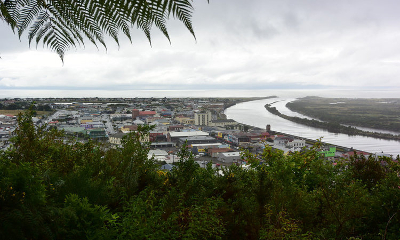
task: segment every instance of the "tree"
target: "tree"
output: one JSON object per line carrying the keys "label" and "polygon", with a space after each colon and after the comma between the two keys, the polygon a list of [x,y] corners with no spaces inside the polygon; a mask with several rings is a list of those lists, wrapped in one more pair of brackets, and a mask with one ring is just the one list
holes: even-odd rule
{"label": "tree", "polygon": [[28,35],[29,45],[35,38],[36,46],[41,41],[48,47],[57,53],[63,62],[64,55],[67,50],[78,45],[85,45],[84,39],[86,38],[91,42],[97,46],[98,42],[106,48],[106,44],[104,40],[104,35],[110,35],[119,45],[119,33],[121,32],[131,40],[130,28],[135,26],[143,31],[151,45],[151,28],[155,25],[165,36],[170,42],[170,38],[166,26],[166,22],[171,16],[181,21],[195,38],[191,20],[193,8],[190,0],[85,0],[77,1],[71,0],[67,1],[49,0],[0,0],[0,19],[4,20],[21,39],[22,34],[27,31]]}

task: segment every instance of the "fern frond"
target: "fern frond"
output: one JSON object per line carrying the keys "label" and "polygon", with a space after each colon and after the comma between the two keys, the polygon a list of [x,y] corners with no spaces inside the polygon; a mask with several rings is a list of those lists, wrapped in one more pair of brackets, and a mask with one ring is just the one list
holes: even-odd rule
{"label": "fern frond", "polygon": [[194,9],[189,0],[172,0],[174,1],[170,1],[170,3],[168,7],[168,13],[171,14],[178,19],[183,22],[187,29],[190,31],[194,38],[196,38],[195,35],[192,25],[191,18],[192,12]]}
{"label": "fern frond", "polygon": [[5,22],[9,24],[13,31],[16,27],[17,24],[12,16],[9,11],[9,9],[12,9],[16,7],[11,5],[15,5],[15,3],[14,2],[6,1],[4,2],[0,1],[0,20],[4,20]]}
{"label": "fern frond", "polygon": [[33,1],[30,2],[20,10],[20,14],[17,25],[18,27],[18,34],[20,38],[22,34],[29,25],[34,19],[36,17],[39,15],[41,8],[38,4]]}
{"label": "fern frond", "polygon": [[62,60],[66,51],[78,45],[85,45],[85,37],[96,46],[100,42],[106,49],[106,44],[104,40],[105,35],[111,36],[118,45],[121,31],[132,42],[130,28],[135,26],[141,29],[151,44],[151,29],[153,25],[157,27],[170,42],[170,37],[167,30],[167,21],[171,16],[181,21],[191,33],[195,37],[191,19],[194,10],[190,0],[67,0],[63,1],[57,0],[0,0],[0,19],[4,20],[10,25],[12,29],[17,28],[19,37],[28,29],[28,36],[29,44],[36,38],[36,45],[42,41],[44,45],[57,52]]}

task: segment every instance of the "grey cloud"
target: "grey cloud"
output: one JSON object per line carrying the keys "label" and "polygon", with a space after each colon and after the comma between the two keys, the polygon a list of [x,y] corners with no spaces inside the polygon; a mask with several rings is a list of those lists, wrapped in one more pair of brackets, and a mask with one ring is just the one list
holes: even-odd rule
{"label": "grey cloud", "polygon": [[[27,42],[15,42],[16,36],[11,33],[3,37],[4,26],[0,26],[0,54],[3,58],[0,62],[0,77],[8,79],[18,79],[12,82],[21,87],[42,88],[107,89],[115,91],[126,89],[198,89],[225,88],[229,89],[284,88],[294,88],[344,86],[357,86],[362,87],[377,86],[400,86],[398,64],[392,64],[400,61],[400,36],[398,32],[400,21],[398,13],[400,2],[393,0],[378,1],[370,0],[353,0],[324,1],[306,0],[299,1],[287,0],[276,1],[268,0],[234,0],[228,1],[216,0],[210,1],[200,0],[194,2],[195,9],[193,23],[197,38],[196,42],[180,21],[171,21],[167,23],[172,40],[171,45],[156,28],[152,31],[153,43],[151,48],[142,31],[133,29],[133,44],[122,35],[120,50],[112,40],[107,39],[108,51],[102,49],[98,50],[88,43],[87,48],[67,53],[65,66],[60,63],[49,67],[51,61],[47,54],[36,58],[37,64],[29,63],[22,51],[28,49]],[[23,73],[17,69],[24,69]]]}
{"label": "grey cloud", "polygon": [[249,24],[251,28],[254,36],[260,39],[269,39],[273,37],[277,34],[278,34],[278,30],[273,26],[268,23],[258,23],[254,21],[253,22]]}

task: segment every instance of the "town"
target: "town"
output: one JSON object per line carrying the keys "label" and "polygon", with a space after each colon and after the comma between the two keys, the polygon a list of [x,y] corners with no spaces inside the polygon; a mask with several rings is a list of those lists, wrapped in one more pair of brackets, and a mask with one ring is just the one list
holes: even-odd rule
{"label": "town", "polygon": [[[117,148],[121,146],[123,138],[130,133],[137,131],[138,126],[148,125],[152,127],[148,135],[139,139],[143,143],[150,144],[149,158],[153,158],[159,162],[163,169],[171,169],[174,163],[180,161],[177,153],[184,144],[190,149],[200,166],[205,167],[207,163],[211,162],[213,167],[226,166],[233,164],[246,166],[246,162],[243,158],[241,152],[247,150],[254,154],[261,154],[267,145],[274,149],[278,149],[287,154],[309,148],[314,145],[315,141],[294,136],[289,133],[279,133],[271,130],[271,126],[266,123],[265,129],[258,128],[242,124],[226,117],[224,113],[225,109],[239,102],[253,100],[244,98],[89,98],[59,99],[2,99],[0,106],[1,110],[0,119],[0,149],[7,149],[11,144],[10,140],[16,127],[18,115],[14,113],[19,109],[28,109],[31,105],[36,112],[33,122],[40,127],[44,125],[49,129],[53,128],[63,131],[66,137],[76,141],[85,142],[90,140],[102,142],[107,148]],[[335,163],[337,159],[349,157],[355,153],[362,154],[367,157],[370,153],[358,151],[344,147],[334,146],[325,143],[320,152],[327,159]]]}

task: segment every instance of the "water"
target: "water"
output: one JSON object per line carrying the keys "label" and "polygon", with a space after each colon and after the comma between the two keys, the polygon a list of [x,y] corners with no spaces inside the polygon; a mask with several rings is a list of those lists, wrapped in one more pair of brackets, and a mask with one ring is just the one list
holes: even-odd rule
{"label": "water", "polygon": [[[350,136],[343,134],[339,134],[331,133],[325,130],[310,127],[292,122],[281,118],[268,112],[265,108],[265,104],[280,101],[276,108],[281,111],[286,101],[287,102],[293,100],[293,98],[277,98],[273,99],[265,99],[240,103],[225,110],[227,117],[235,120],[238,122],[265,129],[267,124],[271,124],[271,130],[273,130],[311,139],[317,139],[322,137],[323,142],[325,142],[356,149],[374,153],[382,152],[394,155],[395,156],[400,154],[400,141],[384,140],[361,136]],[[293,116],[304,117],[297,113],[289,113],[290,110],[286,109],[283,113]]]}
{"label": "water", "polygon": [[295,98],[309,96],[315,96],[335,98],[398,98],[400,95],[400,89],[393,88],[391,89],[373,90],[363,89],[365,90],[355,89],[250,89],[246,90],[238,89],[206,89],[192,90],[188,89],[176,90],[147,90],[143,89],[131,90],[91,90],[87,89],[83,90],[73,90],[61,89],[57,90],[35,89],[20,89],[1,89],[0,94],[0,98],[65,98],[69,97],[73,98],[88,97],[115,98],[132,98],[136,97],[143,98],[148,98],[152,97],[157,98],[161,98],[165,97],[169,98],[180,97],[178,98],[191,97],[212,97],[216,98],[233,97],[265,97],[274,95],[285,98]]}

